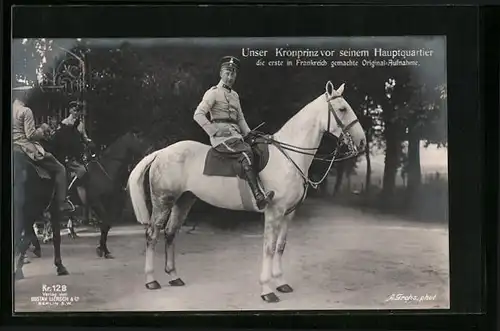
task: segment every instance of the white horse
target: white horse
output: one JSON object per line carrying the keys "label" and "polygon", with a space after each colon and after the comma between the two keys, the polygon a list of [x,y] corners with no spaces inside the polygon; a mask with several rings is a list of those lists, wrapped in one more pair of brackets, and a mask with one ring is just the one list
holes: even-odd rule
{"label": "white horse", "polygon": [[[261,298],[268,302],[278,302],[279,298],[270,287],[273,278],[278,291],[284,293],[293,292],[292,288],[283,278],[282,259],[285,248],[288,225],[295,213],[294,208],[305,198],[307,186],[310,181],[307,176],[309,169],[324,133],[330,133],[344,141],[348,141],[357,154],[363,150],[366,139],[365,134],[353,110],[342,96],[344,83],[336,91],[329,80],[326,85],[326,92],[309,103],[291,118],[272,138],[277,143],[269,145],[269,160],[266,166],[259,174],[261,181],[266,188],[275,191],[274,199],[264,210],[259,211],[254,203],[253,211],[265,213],[265,223],[262,267],[260,276]],[[150,154],[141,160],[131,172],[128,182],[132,204],[138,222],[147,226],[146,233],[147,242],[145,264],[146,285],[147,289],[157,289],[161,287],[154,277],[154,253],[160,230],[165,227],[165,271],[171,278],[169,285],[174,286],[181,286],[185,284],[177,275],[175,266],[174,247],[174,239],[194,202],[198,198],[214,206],[227,209],[238,210],[245,209],[240,192],[241,179],[228,177],[208,176],[203,174],[204,161],[210,146],[194,141],[180,141]],[[152,212],[147,209],[144,185],[145,175],[148,169]],[[279,146],[291,146],[295,149],[309,150],[315,153],[288,151]]]}

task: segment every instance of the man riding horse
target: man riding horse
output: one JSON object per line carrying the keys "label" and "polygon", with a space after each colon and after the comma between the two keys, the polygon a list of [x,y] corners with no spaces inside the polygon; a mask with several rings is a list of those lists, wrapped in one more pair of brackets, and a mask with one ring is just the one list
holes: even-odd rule
{"label": "man riding horse", "polygon": [[[194,119],[209,136],[212,147],[218,152],[229,155],[238,155],[247,181],[255,198],[258,209],[264,209],[269,202],[273,199],[274,195],[273,191],[266,192],[261,190],[258,180],[258,176],[253,168],[254,155],[250,145],[244,141],[244,137],[251,132],[242,112],[238,94],[232,87],[235,81],[239,67],[239,60],[231,56],[227,56],[222,59],[220,71],[220,82],[206,91],[194,114]],[[207,118],[207,114],[210,114],[210,119]]]}
{"label": "man riding horse", "polygon": [[84,145],[88,145],[92,142],[87,136],[82,115],[82,108],[83,104],[79,102],[74,101],[70,103],[69,116],[62,120],[51,136],[49,143],[51,149],[58,160],[65,163],[68,170],[75,174],[80,183],[76,188],[82,204],[86,204],[86,191],[82,181],[81,181],[87,172],[87,170],[82,161],[82,156],[84,153]]}
{"label": "man riding horse", "polygon": [[18,87],[13,89],[12,126],[12,130],[13,148],[23,152],[32,162],[49,172],[55,181],[55,201],[60,212],[64,213],[73,209],[66,199],[67,193],[67,188],[66,169],[53,155],[45,150],[39,142],[48,135],[50,129],[48,124],[44,123],[38,128],[36,128],[32,110],[25,105],[28,97],[29,88]]}

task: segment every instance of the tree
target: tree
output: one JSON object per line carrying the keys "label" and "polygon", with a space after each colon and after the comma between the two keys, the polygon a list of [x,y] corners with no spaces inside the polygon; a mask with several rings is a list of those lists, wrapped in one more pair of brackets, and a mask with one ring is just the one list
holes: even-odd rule
{"label": "tree", "polygon": [[402,111],[402,115],[406,123],[406,134],[408,143],[407,162],[406,168],[408,176],[407,196],[409,202],[421,186],[420,142],[426,139],[426,147],[432,143],[440,146],[446,144],[446,124],[442,122],[446,112],[445,106],[446,90],[446,85],[431,86],[424,84],[413,83],[409,85],[412,90],[412,96],[406,104]]}
{"label": "tree", "polygon": [[350,177],[357,172],[355,171],[356,167],[357,159],[355,158],[351,158],[349,159],[343,160],[338,162],[335,167],[336,173],[336,180],[334,188],[334,195],[338,193],[339,193],[340,189],[342,186],[343,181],[344,177],[348,179],[349,183],[348,184],[349,190],[351,186],[350,183]]}
{"label": "tree", "polygon": [[383,110],[382,115],[384,121],[385,155],[382,196],[383,196],[385,202],[389,203],[392,199],[394,194],[396,174],[400,164],[399,160],[401,152],[401,123],[398,115],[399,105],[399,101],[406,96],[407,92],[405,89],[407,84],[400,82],[396,83],[396,79],[390,78],[384,85],[385,96],[382,107]]}

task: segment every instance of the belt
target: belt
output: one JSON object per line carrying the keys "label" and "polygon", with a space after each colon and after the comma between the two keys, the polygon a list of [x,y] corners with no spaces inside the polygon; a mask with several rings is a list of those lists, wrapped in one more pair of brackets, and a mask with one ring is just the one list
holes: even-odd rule
{"label": "belt", "polygon": [[217,123],[224,123],[237,124],[239,123],[235,120],[229,119],[213,119],[212,122]]}

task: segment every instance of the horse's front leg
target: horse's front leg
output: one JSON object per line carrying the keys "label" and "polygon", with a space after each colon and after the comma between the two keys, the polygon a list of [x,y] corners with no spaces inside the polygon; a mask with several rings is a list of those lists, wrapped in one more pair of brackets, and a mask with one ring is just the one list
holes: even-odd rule
{"label": "horse's front leg", "polygon": [[103,257],[107,259],[113,259],[114,257],[109,250],[107,246],[107,240],[109,231],[111,227],[108,223],[109,222],[106,218],[106,220],[103,220],[100,226],[101,233],[99,246],[97,247],[96,251],[99,257]]}
{"label": "horse's front leg", "polygon": [[62,262],[61,253],[61,233],[60,235],[61,230],[60,223],[62,218],[62,214],[56,209],[58,207],[53,207],[53,211],[51,214],[51,221],[50,219],[51,224],[53,237],[54,257],[54,263],[56,267],[57,273],[59,275],[68,275],[69,273],[65,267]]}
{"label": "horse's front leg", "polygon": [[271,208],[265,211],[265,224],[263,248],[263,256],[261,273],[260,277],[261,293],[261,298],[265,301],[271,303],[280,302],[279,297],[271,290],[270,283],[272,279],[272,267],[273,259],[275,254],[280,220],[283,214]]}
{"label": "horse's front leg", "polygon": [[272,276],[279,292],[284,293],[288,293],[293,292],[293,288],[286,282],[283,276],[282,259],[285,250],[287,239],[287,235],[289,223],[293,217],[294,213],[293,211],[291,214],[284,216],[281,220],[279,227],[279,232],[277,240],[276,250],[273,262]]}
{"label": "horse's front leg", "polygon": [[111,259],[114,258],[107,246],[107,239],[110,228],[111,228],[110,223],[110,217],[108,212],[101,202],[98,202],[93,204],[94,209],[101,221],[100,226],[100,236],[99,245],[96,249],[96,252],[99,257],[103,257],[107,259]]}

